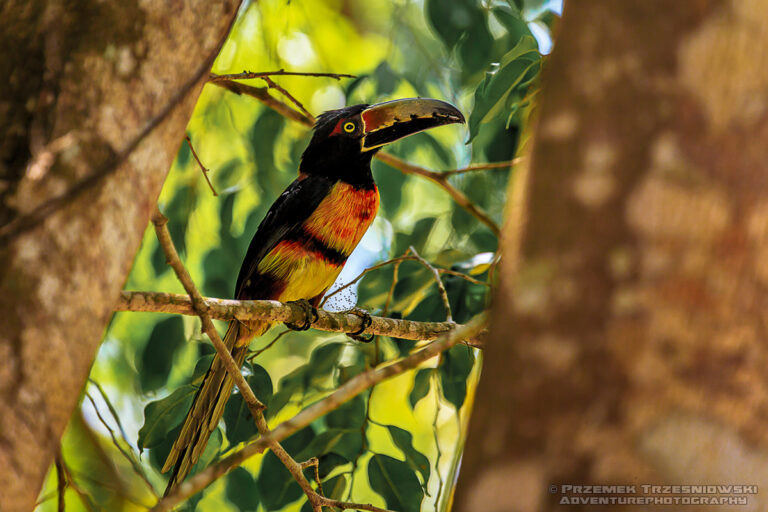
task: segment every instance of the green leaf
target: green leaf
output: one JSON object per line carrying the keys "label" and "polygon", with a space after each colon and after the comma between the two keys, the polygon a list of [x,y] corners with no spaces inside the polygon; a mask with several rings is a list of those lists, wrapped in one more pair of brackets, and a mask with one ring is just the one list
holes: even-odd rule
{"label": "green leaf", "polygon": [[326,425],[330,428],[340,428],[353,429],[362,427],[366,416],[366,403],[365,398],[361,395],[359,395],[343,404],[338,408],[325,416]]}
{"label": "green leaf", "polygon": [[466,381],[472,369],[474,362],[474,352],[466,346],[456,346],[451,349],[443,353],[443,359],[441,364],[438,369],[443,393],[446,399],[454,405],[458,411],[465,401],[467,388],[466,387]]}
{"label": "green leaf", "polygon": [[323,479],[329,475],[335,468],[349,463],[349,461],[344,457],[338,454],[330,452],[319,457],[319,465],[318,472],[321,479]]}
{"label": "green leaf", "polygon": [[412,242],[408,245],[412,245],[419,253],[423,252],[430,235],[432,232],[437,219],[433,217],[426,217],[418,220],[415,224],[410,236]]}
{"label": "green leaf", "polygon": [[144,410],[144,424],[140,429],[137,443],[140,448],[151,448],[162,442],[171,430],[180,424],[186,415],[197,392],[198,387],[190,384],[178,388],[170,395],[160,400],[149,403]]}
{"label": "green leaf", "polygon": [[390,95],[394,90],[400,80],[399,76],[395,73],[386,61],[382,61],[377,67],[374,72],[374,76],[376,77],[378,94],[385,96]]}
{"label": "green leaf", "polygon": [[[227,437],[230,443],[234,444],[251,439],[258,431],[250,411],[241,394],[236,390],[226,405],[224,416]],[[272,384],[270,376],[264,368],[257,364],[246,363],[244,367],[247,371],[246,379],[257,398],[268,407],[272,394]]]}
{"label": "green leaf", "polygon": [[407,463],[385,455],[374,454],[368,464],[368,476],[371,488],[384,498],[388,508],[400,512],[419,512],[424,493],[418,479]]}
{"label": "green leaf", "polygon": [[464,32],[470,29],[473,21],[473,7],[470,1],[426,0],[425,5],[428,20],[433,29],[442,40],[446,47],[450,49],[457,44]]}
{"label": "green leaf", "polygon": [[323,483],[323,487],[326,497],[333,499],[340,500],[344,497],[344,493],[347,487],[348,480],[346,475],[339,475]]}
{"label": "green leaf", "polygon": [[429,393],[430,387],[430,377],[433,370],[431,369],[422,369],[417,371],[414,380],[414,384],[409,396],[409,402],[411,405],[412,409],[415,408],[416,404]]}
{"label": "green leaf", "polygon": [[345,347],[344,343],[328,343],[315,348],[310,357],[309,368],[311,368],[312,380],[323,380],[329,376],[338,366],[341,354]]}
{"label": "green leaf", "polygon": [[[257,482],[257,486],[262,504],[266,510],[279,510],[285,505],[295,501],[304,494],[301,489],[285,467],[270,450],[263,458]],[[287,438],[281,443],[287,452],[296,459],[299,452],[309,444],[314,435],[311,427],[306,427]]]}
{"label": "green leaf", "polygon": [[491,11],[496,18],[507,30],[509,34],[513,36],[512,40],[516,43],[518,42],[520,37],[527,35],[532,36],[527,24],[523,19],[519,11],[509,6],[498,6],[491,9]]}
{"label": "green leaf", "polygon": [[329,453],[335,453],[343,457],[349,461],[353,461],[362,450],[362,435],[360,430],[340,429],[333,428],[323,432],[316,436],[295,458],[302,461]]}
{"label": "green leaf", "polygon": [[469,143],[477,136],[480,125],[489,121],[499,114],[507,101],[510,94],[516,90],[524,90],[537,75],[540,64],[540,54],[538,53],[535,39],[530,36],[523,36],[517,45],[502,58],[499,69],[486,75],[483,81],[476,87],[474,105],[468,121],[470,132]]}
{"label": "green leaf", "polygon": [[[194,381],[204,376],[210,368],[215,354],[213,353],[209,353],[199,358],[195,366],[192,379]],[[205,344],[201,344],[200,347],[207,347],[214,348],[209,345]]]}
{"label": "green leaf", "polygon": [[[327,498],[339,500],[343,500],[345,491],[347,486],[348,480],[346,475],[339,475],[322,483],[322,485],[324,494]],[[312,508],[310,503],[307,500],[301,507],[300,512],[312,512]]]}
{"label": "green leaf", "polygon": [[412,435],[408,431],[393,425],[387,425],[390,434],[396,446],[404,453],[407,463],[412,469],[421,473],[424,489],[428,484],[431,470],[431,466],[428,458],[423,454],[415,449],[412,442]]}
{"label": "green leaf", "polygon": [[286,505],[295,501],[303,495],[303,492],[290,473],[275,455],[270,451],[265,454],[263,458],[256,487],[259,493],[262,505],[268,510],[280,510]]}
{"label": "green leaf", "polygon": [[259,501],[259,496],[256,486],[256,482],[249,471],[241,467],[237,467],[227,476],[226,483],[226,495],[228,500],[241,512],[257,512]]}
{"label": "green leaf", "polygon": [[139,362],[139,378],[142,392],[155,391],[166,384],[172,366],[174,354],[185,342],[183,322],[180,316],[172,316],[156,323],[153,328],[149,339],[142,352]]}
{"label": "green leaf", "polygon": [[304,365],[297,368],[287,375],[280,379],[277,392],[273,394],[270,400],[270,406],[267,410],[267,416],[272,419],[288,402],[294,394],[305,389],[309,383],[311,366]]}

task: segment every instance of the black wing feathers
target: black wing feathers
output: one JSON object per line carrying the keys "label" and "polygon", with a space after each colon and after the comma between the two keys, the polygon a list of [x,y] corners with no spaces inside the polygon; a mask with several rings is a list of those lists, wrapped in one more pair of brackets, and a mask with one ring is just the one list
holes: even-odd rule
{"label": "black wing feathers", "polygon": [[310,175],[297,179],[277,198],[260,224],[250,244],[240,270],[235,289],[235,297],[239,299],[256,299],[260,297],[240,297],[243,291],[243,285],[249,278],[255,277],[259,261],[293,230],[299,228],[329,193],[334,184],[332,180],[316,175]]}

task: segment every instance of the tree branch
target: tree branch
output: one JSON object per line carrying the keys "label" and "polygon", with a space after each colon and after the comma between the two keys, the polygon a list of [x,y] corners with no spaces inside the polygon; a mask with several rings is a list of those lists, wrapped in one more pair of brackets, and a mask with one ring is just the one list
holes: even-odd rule
{"label": "tree branch", "polygon": [[311,72],[291,72],[281,69],[277,71],[257,72],[242,71],[242,73],[232,74],[227,74],[219,75],[211,73],[209,77],[209,81],[214,83],[222,81],[227,81],[239,79],[249,79],[262,78],[272,76],[296,76],[319,77],[329,77],[338,80],[342,78],[356,78],[357,75],[333,73]]}
{"label": "tree branch", "polygon": [[264,87],[256,87],[228,80],[211,82],[212,84],[239,95],[245,95],[250,96],[258,100],[268,107],[285,117],[309,127],[313,126],[313,121],[284,103],[272,97],[268,92],[268,88]]}
{"label": "tree branch", "polygon": [[508,161],[489,163],[472,164],[462,168],[451,170],[442,171],[440,174],[443,176],[449,176],[479,171],[501,169],[508,169],[517,164],[523,161],[526,157],[518,157]]}
{"label": "tree branch", "polygon": [[412,164],[386,152],[380,152],[375,156],[382,161],[406,174],[411,174],[420,176],[430,180],[445,190],[454,200],[459,205],[485,225],[489,227],[496,236],[500,236],[500,228],[487,213],[473,203],[466,195],[447,180],[448,175],[434,171]]}
{"label": "tree branch", "polygon": [[209,178],[208,173],[211,171],[205,167],[197,154],[193,146],[189,135],[185,135],[185,140],[189,147],[194,158],[198,164],[207,183],[214,196],[219,196]]}
{"label": "tree branch", "polygon": [[487,313],[481,313],[469,321],[398,361],[369,370],[352,378],[330,395],[304,409],[294,417],[278,425],[269,435],[261,437],[185,481],[170,494],[158,502],[152,511],[157,512],[167,511],[186,499],[205,488],[211,483],[237,467],[253,455],[263,452],[271,442],[282,440],[310,424],[315,420],[340,406],[366,390],[383,381],[403,373],[438,355],[461,341],[475,336],[484,329],[487,322]]}
{"label": "tree branch", "polygon": [[[212,318],[223,320],[263,320],[272,322],[291,323],[304,322],[306,313],[297,304],[287,304],[270,300],[235,300],[201,297],[207,314]],[[186,295],[157,292],[123,291],[114,310],[123,311],[169,313],[197,316],[192,300]],[[362,333],[386,336],[417,341],[431,341],[462,325],[446,322],[422,322],[400,319],[371,316],[371,325]],[[332,312],[319,309],[317,319],[310,325],[315,329],[324,331],[345,333],[358,331],[363,326],[363,320],[357,315],[346,312]],[[466,340],[468,345],[482,349],[482,331]]]}
{"label": "tree branch", "polygon": [[294,97],[291,93],[268,77],[265,76],[261,78],[267,83],[268,88],[272,88],[277,90],[297,107],[301,112],[305,116],[309,119],[314,123],[315,120],[313,115],[307,110],[301,102]]}

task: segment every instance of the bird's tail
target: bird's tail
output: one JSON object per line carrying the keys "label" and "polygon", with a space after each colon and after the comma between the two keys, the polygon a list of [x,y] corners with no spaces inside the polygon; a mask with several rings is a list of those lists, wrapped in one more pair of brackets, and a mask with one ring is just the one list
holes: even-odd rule
{"label": "bird's tail", "polygon": [[[174,468],[164,495],[166,495],[184,480],[198,460],[206,446],[211,433],[216,429],[233,388],[234,382],[227,372],[225,367],[219,356],[215,355],[211,365],[200,386],[178,436],[174,443],[162,469],[162,473]],[[244,326],[239,321],[232,321],[223,340],[238,367],[242,366],[248,349],[248,343],[243,343],[243,331],[247,331],[249,341],[254,336],[262,333],[268,329],[269,324]],[[242,343],[237,343],[239,337]]]}

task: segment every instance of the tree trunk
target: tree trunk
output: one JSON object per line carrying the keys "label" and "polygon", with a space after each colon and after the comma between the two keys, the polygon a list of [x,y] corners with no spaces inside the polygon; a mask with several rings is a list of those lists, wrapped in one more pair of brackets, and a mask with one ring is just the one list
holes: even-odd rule
{"label": "tree trunk", "polygon": [[[753,484],[768,489],[768,203],[768,11],[759,0],[652,2],[578,1],[567,3],[555,50],[544,73],[539,116],[528,176],[518,174],[511,197],[525,184],[527,205],[512,205],[505,229],[503,269],[456,498],[457,511],[594,510],[588,506],[563,506],[564,484],[628,484],[644,495],[642,484]],[[742,510],[766,510],[768,496],[748,495],[748,507],[725,507]],[[665,507],[659,509],[712,510],[706,507]]]}
{"label": "tree trunk", "polygon": [[8,0],[0,5],[0,46],[3,50],[0,86],[0,311],[0,508],[3,512],[31,510],[64,428],[76,405],[104,330],[130,268],[162,184],[178,148],[201,87],[237,12],[238,0],[135,2]]}

